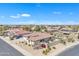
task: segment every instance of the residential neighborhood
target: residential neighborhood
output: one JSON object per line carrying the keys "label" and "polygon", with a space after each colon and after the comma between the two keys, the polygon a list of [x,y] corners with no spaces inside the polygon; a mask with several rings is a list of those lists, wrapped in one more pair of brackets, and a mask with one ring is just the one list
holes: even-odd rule
{"label": "residential neighborhood", "polygon": [[[77,25],[5,25],[7,26],[3,25],[0,25],[0,31],[1,37],[10,42],[13,44],[16,44],[14,45],[18,46],[34,55],[49,55],[56,52],[55,50],[59,49],[58,47],[60,44],[60,47],[64,46],[70,43],[74,43],[74,42],[79,40],[79,26]],[[5,30],[2,30],[3,29]]]}
{"label": "residential neighborhood", "polygon": [[77,55],[79,56],[79,25],[79,3],[48,3],[42,3],[38,2],[40,3],[1,3],[0,6],[0,56],[64,56],[62,55],[67,56]]}

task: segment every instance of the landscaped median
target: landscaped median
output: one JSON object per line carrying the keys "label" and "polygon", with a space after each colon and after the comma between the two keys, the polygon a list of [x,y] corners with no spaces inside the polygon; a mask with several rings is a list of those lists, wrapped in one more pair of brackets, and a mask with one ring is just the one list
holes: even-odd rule
{"label": "landscaped median", "polygon": [[11,46],[17,50],[25,56],[32,56],[32,54],[20,47],[15,44],[14,44],[10,41],[8,40],[10,39],[7,39],[2,36],[0,36],[0,38]]}

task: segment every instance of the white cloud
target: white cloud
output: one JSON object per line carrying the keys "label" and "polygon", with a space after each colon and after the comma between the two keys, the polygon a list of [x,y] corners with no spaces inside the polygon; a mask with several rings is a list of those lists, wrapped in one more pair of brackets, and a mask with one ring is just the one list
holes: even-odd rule
{"label": "white cloud", "polygon": [[53,14],[58,14],[58,15],[62,13],[58,11],[54,11]]}
{"label": "white cloud", "polygon": [[20,18],[20,14],[15,15],[17,16],[9,16],[12,18]]}
{"label": "white cloud", "polygon": [[32,15],[28,14],[21,14],[22,17],[30,17]]}
{"label": "white cloud", "polygon": [[9,16],[12,18],[20,18],[17,16]]}
{"label": "white cloud", "polygon": [[24,13],[26,14],[18,14],[15,16],[9,16],[12,18],[17,18],[26,17],[30,17],[32,15],[28,14]]}

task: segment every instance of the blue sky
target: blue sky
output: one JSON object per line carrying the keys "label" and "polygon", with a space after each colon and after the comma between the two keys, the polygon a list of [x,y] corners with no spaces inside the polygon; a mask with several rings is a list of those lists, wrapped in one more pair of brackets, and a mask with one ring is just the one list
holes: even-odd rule
{"label": "blue sky", "polygon": [[4,3],[0,4],[0,24],[79,24],[79,4],[74,3],[76,4],[71,3],[73,4],[69,3],[50,3],[52,4],[46,3],[10,3],[4,4],[6,3],[2,4]]}

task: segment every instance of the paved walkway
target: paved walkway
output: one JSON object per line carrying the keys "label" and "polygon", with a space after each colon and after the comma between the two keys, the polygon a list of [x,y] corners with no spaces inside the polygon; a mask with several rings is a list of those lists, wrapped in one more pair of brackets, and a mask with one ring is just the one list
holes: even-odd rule
{"label": "paved walkway", "polygon": [[5,42],[0,38],[0,56],[23,56],[23,54],[22,54],[11,46],[7,43]]}

